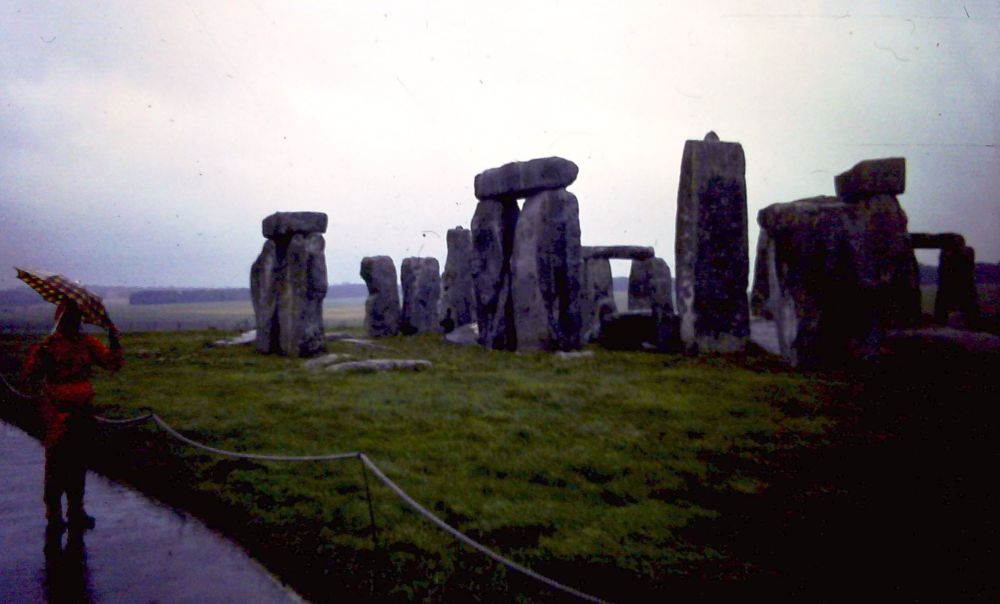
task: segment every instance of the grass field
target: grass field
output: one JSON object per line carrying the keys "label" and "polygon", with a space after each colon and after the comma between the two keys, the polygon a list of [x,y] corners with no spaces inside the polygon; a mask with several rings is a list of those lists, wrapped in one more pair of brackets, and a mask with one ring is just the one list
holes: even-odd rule
{"label": "grass field", "polygon": [[[564,359],[545,353],[510,354],[450,345],[433,336],[381,339],[375,352],[335,341],[330,349],[357,357],[426,358],[434,368],[420,373],[344,375],[306,370],[300,361],[254,354],[249,348],[205,348],[218,333],[126,334],[127,367],[117,376],[97,380],[98,400],[112,416],[132,416],[148,406],[188,436],[225,449],[292,455],[363,450],[411,495],[464,532],[524,564],[599,595],[624,586],[654,595],[677,576],[740,565],[729,559],[725,545],[691,538],[693,527],[716,521],[718,497],[765,493],[771,477],[756,462],[778,451],[796,451],[821,438],[830,421],[822,412],[825,402],[842,394],[846,384],[784,371],[767,358],[730,359],[596,351],[592,358]],[[361,472],[356,462],[286,466],[210,458],[172,442],[150,428],[108,434],[103,465],[156,495],[200,513],[245,544],[257,556],[312,599],[329,600],[331,583],[341,590],[370,590],[371,570],[379,597],[496,600],[500,594],[520,593],[527,600],[547,597],[537,587],[463,547],[406,509],[382,485],[372,485],[380,546],[373,548]],[[9,359],[23,354],[25,339],[5,336],[1,340]]]}

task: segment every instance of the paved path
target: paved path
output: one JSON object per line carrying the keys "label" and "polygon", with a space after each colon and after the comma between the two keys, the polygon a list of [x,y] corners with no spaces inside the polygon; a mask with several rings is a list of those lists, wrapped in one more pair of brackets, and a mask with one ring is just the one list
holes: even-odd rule
{"label": "paved path", "polygon": [[15,427],[0,421],[0,602],[168,602],[175,603],[238,602],[282,603],[302,602],[235,545],[217,535],[191,516],[153,501],[136,492],[96,474],[88,472],[86,502],[89,512],[97,518],[97,527],[79,537],[64,536],[59,546],[46,553],[42,502],[43,450],[39,443]]}

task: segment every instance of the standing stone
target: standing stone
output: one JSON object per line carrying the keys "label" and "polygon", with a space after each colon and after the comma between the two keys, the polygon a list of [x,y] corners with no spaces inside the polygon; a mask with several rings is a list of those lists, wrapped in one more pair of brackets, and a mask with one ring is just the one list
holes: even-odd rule
{"label": "standing stone", "polygon": [[772,320],[773,315],[767,305],[769,296],[768,281],[768,239],[767,232],[761,228],[759,232],[751,291],[750,308],[752,315]]}
{"label": "standing stone", "polygon": [[278,297],[278,342],[281,353],[291,357],[312,356],[325,350],[322,315],[322,304],[328,289],[324,250],[326,245],[323,236],[317,233],[307,235],[297,234],[291,236],[285,252],[285,267],[283,279],[279,280]]}
{"label": "standing stone", "polygon": [[728,352],[744,350],[749,338],[749,314],[747,292],[749,271],[745,174],[745,159],[742,147],[739,143],[720,142],[713,132],[702,141],[687,140],[684,148],[678,194],[676,231],[677,299],[681,335],[686,347],[694,350]]}
{"label": "standing stone", "polygon": [[258,352],[266,354],[278,351],[277,336],[278,332],[276,319],[277,303],[277,285],[276,281],[279,270],[279,264],[276,242],[267,239],[260,254],[251,269],[251,295],[256,325],[256,334],[255,347]]}
{"label": "standing stone", "polygon": [[819,197],[772,205],[760,211],[757,222],[767,233],[767,247],[769,306],[774,314],[781,352],[792,365],[837,365],[853,359],[864,359],[876,354],[886,329],[904,326],[912,313],[917,282],[916,266],[906,227],[907,220],[894,195],[881,195],[850,203],[834,197]]}
{"label": "standing stone", "polygon": [[968,327],[977,322],[979,313],[978,294],[975,282],[975,253],[972,247],[964,245],[964,238],[960,244],[941,248],[938,273],[939,277],[934,310],[935,321],[941,324],[948,324],[952,313],[960,313],[960,319],[956,322],[962,327]]}
{"label": "standing stone", "polygon": [[[672,314],[673,310],[673,282],[669,267],[663,259],[655,257],[643,260],[633,260],[631,264],[628,286],[628,310],[640,310],[651,309],[655,306],[666,307]],[[654,304],[654,297],[658,298]]]}
{"label": "standing stone", "polygon": [[457,227],[447,231],[447,256],[444,273],[442,277],[442,297],[441,320],[446,332],[450,332],[455,328],[474,322],[476,318],[476,302],[473,275],[473,250],[471,232],[461,227]]}
{"label": "standing stone", "polygon": [[365,328],[368,335],[373,337],[392,336],[398,333],[400,318],[400,305],[396,271],[392,259],[387,256],[363,257],[360,274],[366,283],[369,293],[365,305]]}
{"label": "standing stone", "polygon": [[609,258],[601,257],[592,257],[583,261],[583,282],[581,300],[581,315],[583,335],[583,344],[597,339],[600,333],[602,308],[605,314],[617,312],[616,303],[614,297],[612,272]]}
{"label": "standing stone", "polygon": [[479,201],[471,222],[473,252],[472,259],[472,271],[476,300],[476,313],[480,343],[487,348],[502,350],[516,350],[516,340],[513,301],[511,295],[510,262],[519,211],[516,199],[491,199]]}
{"label": "standing stone", "polygon": [[441,283],[438,260],[434,258],[423,258],[411,257],[403,260],[401,268],[401,281],[403,293],[402,313],[399,330],[406,335],[421,333],[433,333],[441,331],[438,316],[438,308],[441,291]]}
{"label": "standing stone", "polygon": [[569,350],[579,348],[581,344],[580,292],[583,278],[578,203],[574,195],[564,190],[551,190],[539,193],[526,200],[517,223],[511,262],[512,285],[517,343],[517,350]]}
{"label": "standing stone", "polygon": [[251,269],[251,291],[257,327],[256,348],[261,353],[275,353],[291,356],[311,356],[325,350],[322,316],[322,303],[328,288],[325,259],[325,242],[321,233],[325,230],[327,222],[325,214],[313,212],[280,212],[267,217],[262,223],[262,231],[268,239]]}

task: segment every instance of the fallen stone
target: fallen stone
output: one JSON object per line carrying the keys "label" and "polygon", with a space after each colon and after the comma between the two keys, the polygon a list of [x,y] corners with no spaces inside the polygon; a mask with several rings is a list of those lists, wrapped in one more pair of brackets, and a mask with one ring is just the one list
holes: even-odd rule
{"label": "fallen stone", "polygon": [[221,346],[219,347],[245,345],[255,343],[256,339],[256,329],[245,332],[233,338],[217,340],[213,342],[213,346]]}
{"label": "fallen stone", "polygon": [[352,335],[346,332],[329,332],[324,336],[328,342],[333,341],[337,341],[346,339],[354,337]]}
{"label": "fallen stone", "polygon": [[432,364],[426,360],[382,359],[371,359],[369,360],[340,363],[328,366],[327,371],[334,372],[369,373],[391,371],[420,371],[431,368]]}
{"label": "fallen stone", "polygon": [[562,360],[575,360],[587,358],[593,358],[595,355],[593,351],[588,350],[586,351],[558,351],[554,353],[555,358]]}
{"label": "fallen stone", "polygon": [[651,258],[655,255],[653,247],[633,246],[582,246],[582,256],[584,260],[595,259],[620,259],[645,260]]}
{"label": "fallen stone", "polygon": [[856,203],[847,203],[835,197],[819,197],[772,205],[760,211],[757,220],[768,236],[769,307],[774,314],[782,355],[793,365],[836,365],[875,357],[886,328],[912,326],[919,318],[919,297],[917,265],[907,234],[905,215],[894,196],[879,196]]}
{"label": "fallen stone", "polygon": [[580,295],[583,276],[581,251],[578,201],[574,195],[564,190],[542,192],[527,198],[518,220],[510,263],[511,267],[515,328],[518,350],[571,350],[581,347]]}
{"label": "fallen stone", "polygon": [[550,157],[521,162],[514,162],[482,172],[475,177],[474,184],[475,196],[481,200],[505,198],[526,198],[542,191],[562,189],[573,183],[577,177],[579,169],[575,163],[559,157]]}
{"label": "fallen stone", "polygon": [[460,227],[447,231],[447,259],[442,277],[441,310],[441,323],[446,333],[457,327],[476,321],[476,307],[475,288],[473,276],[473,249],[471,231]]}
{"label": "fallen stone", "polygon": [[364,257],[361,263],[360,275],[365,281],[369,294],[365,303],[365,318],[364,323],[367,334],[372,337],[392,336],[398,334],[401,312],[395,267],[391,258],[387,256]]}
{"label": "fallen stone", "polygon": [[442,332],[438,316],[438,308],[441,292],[441,282],[438,261],[434,258],[425,258],[411,257],[403,260],[401,271],[401,281],[403,294],[402,311],[400,321],[400,332],[406,335],[421,333],[435,333]]}
{"label": "fallen stone", "polygon": [[369,349],[377,349],[386,350],[387,347],[378,344],[370,340],[359,338],[348,338],[339,339],[339,342]]}
{"label": "fallen stone", "polygon": [[744,151],[739,143],[719,142],[711,133],[702,141],[688,140],[684,147],[678,193],[676,228],[676,293],[677,311],[681,318],[681,336],[688,350],[731,352],[743,350],[749,339],[749,312],[747,296],[749,265]]}
{"label": "fallen stone", "polygon": [[352,355],[340,353],[330,353],[304,362],[303,367],[307,369],[315,369],[322,368],[337,363],[341,363],[353,358],[355,358]]}
{"label": "fallen stone", "polygon": [[458,345],[475,345],[479,343],[479,336],[476,324],[467,324],[458,327],[451,331],[445,334],[444,338],[447,342]]}
{"label": "fallen stone", "polygon": [[473,248],[472,271],[476,297],[478,330],[481,346],[497,350],[513,350],[516,346],[516,339],[510,278],[510,261],[516,227],[520,211],[516,199],[502,200],[485,200],[478,203],[471,224]]}
{"label": "fallen stone", "polygon": [[264,219],[262,223],[263,236],[268,239],[276,239],[297,234],[306,235],[317,233],[321,234],[326,232],[328,220],[327,214],[319,212],[277,212]]}
{"label": "fallen stone", "polygon": [[834,177],[836,196],[847,202],[853,202],[861,199],[878,195],[895,195],[902,194],[905,190],[905,183],[906,167],[905,158],[888,158],[882,159],[867,160],[860,162],[849,170]]}

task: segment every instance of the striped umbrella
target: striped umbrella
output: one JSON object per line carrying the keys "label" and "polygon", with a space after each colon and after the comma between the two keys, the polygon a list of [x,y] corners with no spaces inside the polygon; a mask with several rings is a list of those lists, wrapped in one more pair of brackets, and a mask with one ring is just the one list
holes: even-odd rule
{"label": "striped umbrella", "polygon": [[15,267],[17,277],[26,283],[43,297],[47,301],[57,305],[67,299],[74,301],[81,312],[83,321],[106,329],[113,329],[114,325],[109,316],[101,298],[89,291],[81,283],[69,279],[61,275],[41,270],[31,269],[24,269]]}

